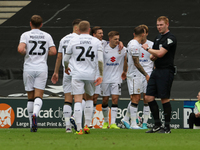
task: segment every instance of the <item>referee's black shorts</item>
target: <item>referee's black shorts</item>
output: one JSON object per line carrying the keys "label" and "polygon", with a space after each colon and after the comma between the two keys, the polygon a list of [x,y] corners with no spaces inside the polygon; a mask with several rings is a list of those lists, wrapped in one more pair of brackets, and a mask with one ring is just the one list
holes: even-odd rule
{"label": "referee's black shorts", "polygon": [[154,96],[158,98],[170,98],[170,93],[172,84],[174,77],[174,71],[170,69],[157,69],[153,70],[153,71],[151,75],[147,86],[147,90],[146,95],[153,96]]}

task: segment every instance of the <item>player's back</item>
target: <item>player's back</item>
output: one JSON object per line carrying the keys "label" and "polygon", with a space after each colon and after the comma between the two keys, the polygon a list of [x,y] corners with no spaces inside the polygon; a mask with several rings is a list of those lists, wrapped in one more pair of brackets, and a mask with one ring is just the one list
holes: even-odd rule
{"label": "player's back", "polygon": [[[60,40],[60,42],[58,52],[63,54],[62,55],[62,56],[63,59],[65,54],[66,52],[66,48],[67,48],[69,43],[71,40],[72,39],[78,36],[79,35],[75,33],[71,33],[67,35]],[[63,61],[62,62],[63,67],[65,67],[64,64],[64,59],[61,60]],[[72,64],[70,63],[69,62],[69,67],[72,67],[70,65]]]}
{"label": "player's back", "polygon": [[131,77],[135,76],[133,77],[137,76],[141,76],[139,71],[134,64],[133,58],[131,57],[136,56],[140,57],[139,56],[141,47],[137,40],[133,40],[135,39],[132,40],[129,42],[127,47],[128,51],[127,57],[128,61],[128,68],[127,77]]}
{"label": "player's back", "polygon": [[96,38],[95,38],[88,34],[82,34],[77,37],[71,40],[69,46],[71,50],[72,55],[71,56],[71,60],[70,60],[73,67],[72,78],[76,79],[89,80],[94,80],[97,72],[97,66],[98,50],[102,50],[102,45],[100,41]]}
{"label": "player's back", "polygon": [[51,36],[47,33],[38,29],[33,29],[30,31],[28,31],[22,34],[20,41],[20,43],[25,43],[26,45],[26,53],[24,65],[24,70],[27,71],[47,71],[47,60],[49,47],[54,46],[55,46]]}

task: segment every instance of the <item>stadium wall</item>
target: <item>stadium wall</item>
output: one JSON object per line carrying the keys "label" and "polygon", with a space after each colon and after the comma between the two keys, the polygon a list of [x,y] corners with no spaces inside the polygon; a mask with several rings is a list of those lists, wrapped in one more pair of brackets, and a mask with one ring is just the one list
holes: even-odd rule
{"label": "stadium wall", "polygon": [[[27,99],[17,98],[10,99],[6,98],[0,98],[0,128],[30,128],[29,121],[27,110]],[[65,128],[65,125],[63,115],[63,108],[64,100],[63,98],[53,99],[43,99],[43,105],[40,111],[39,116],[37,120],[38,124],[38,128]],[[171,101],[172,106],[171,125],[170,123],[171,128],[178,129],[185,128],[189,128],[188,121],[189,115],[193,110],[195,101]],[[103,124],[103,116],[101,108],[101,100],[98,100],[95,114],[93,120],[93,126],[96,128],[101,128]],[[130,101],[126,100],[120,100],[119,105],[116,122],[119,127],[124,128],[124,127],[120,122],[124,116],[127,110],[127,106]],[[139,103],[138,114],[141,118],[143,114],[143,102],[141,100]],[[153,119],[150,113],[148,123],[148,127],[153,127]],[[160,113],[162,124],[164,121],[164,113],[162,109],[160,109]],[[159,108],[162,108],[162,105],[160,101],[158,101]],[[111,106],[111,101],[109,101],[109,106]],[[110,111],[109,113],[109,121],[110,119]]]}

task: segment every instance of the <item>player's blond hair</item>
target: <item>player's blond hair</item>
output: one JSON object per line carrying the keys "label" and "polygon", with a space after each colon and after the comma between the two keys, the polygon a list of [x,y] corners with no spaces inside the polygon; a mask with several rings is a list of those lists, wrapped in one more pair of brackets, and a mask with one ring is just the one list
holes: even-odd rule
{"label": "player's blond hair", "polygon": [[162,21],[162,19],[165,23],[166,24],[170,23],[169,22],[169,19],[165,16],[161,16],[157,18],[157,21]]}
{"label": "player's blond hair", "polygon": [[38,15],[33,15],[31,18],[31,22],[34,27],[36,28],[40,27],[43,21],[42,17]]}
{"label": "player's blond hair", "polygon": [[83,22],[82,20],[79,24],[79,28],[80,32],[88,32],[90,27],[90,23],[89,22],[84,20]]}

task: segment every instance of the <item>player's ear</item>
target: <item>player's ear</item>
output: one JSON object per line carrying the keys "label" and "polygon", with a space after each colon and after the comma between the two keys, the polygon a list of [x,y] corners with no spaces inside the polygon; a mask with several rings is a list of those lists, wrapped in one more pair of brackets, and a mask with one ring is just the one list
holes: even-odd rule
{"label": "player's ear", "polygon": [[43,23],[41,23],[40,28],[43,26]]}

